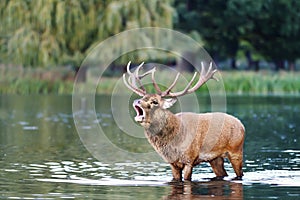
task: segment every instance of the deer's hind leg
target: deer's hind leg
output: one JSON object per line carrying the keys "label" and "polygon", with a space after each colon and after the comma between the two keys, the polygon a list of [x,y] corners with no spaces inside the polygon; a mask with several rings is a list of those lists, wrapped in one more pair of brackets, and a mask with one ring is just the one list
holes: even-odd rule
{"label": "deer's hind leg", "polygon": [[224,168],[224,159],[222,157],[218,157],[210,161],[209,162],[212,168],[214,173],[215,173],[218,178],[222,178],[223,177],[228,176],[228,175]]}

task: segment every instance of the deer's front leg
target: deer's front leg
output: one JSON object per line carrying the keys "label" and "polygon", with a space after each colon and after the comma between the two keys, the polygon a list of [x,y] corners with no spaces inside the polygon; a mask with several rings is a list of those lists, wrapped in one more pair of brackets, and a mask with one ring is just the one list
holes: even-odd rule
{"label": "deer's front leg", "polygon": [[191,181],[192,171],[193,167],[189,165],[185,165],[184,170],[184,180],[186,180]]}
{"label": "deer's front leg", "polygon": [[171,164],[171,168],[173,177],[173,181],[181,181],[182,179],[182,168],[181,168],[174,164]]}

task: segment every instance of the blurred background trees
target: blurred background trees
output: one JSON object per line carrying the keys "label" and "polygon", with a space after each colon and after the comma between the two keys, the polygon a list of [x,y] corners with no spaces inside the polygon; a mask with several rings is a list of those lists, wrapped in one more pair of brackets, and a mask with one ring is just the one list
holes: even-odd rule
{"label": "blurred background trees", "polygon": [[154,26],[158,27],[173,28],[188,34],[197,40],[203,42],[207,50],[217,62],[230,61],[229,66],[234,69],[239,68],[238,60],[243,59],[247,68],[259,69],[259,62],[263,60],[274,64],[274,69],[295,69],[295,64],[300,55],[300,0],[263,0],[259,1],[245,0],[126,0],[119,1],[115,0],[32,0],[1,0],[0,5],[0,63],[5,64],[29,67],[48,67],[69,65],[78,67],[83,59],[94,45],[107,38],[122,31],[134,28]]}
{"label": "blurred background trees", "polygon": [[79,66],[81,62],[89,50],[97,43],[113,35],[128,29],[143,27],[156,26],[172,28],[173,9],[170,0],[153,0],[149,1],[131,0],[117,1],[107,0],[34,0],[4,0],[0,2],[0,15],[1,19],[0,24],[0,42],[1,46],[0,53],[0,63],[19,65],[34,67],[44,67],[62,65],[68,65]]}
{"label": "blurred background trees", "polygon": [[207,49],[212,55],[216,61],[231,58],[231,67],[236,69],[236,59],[239,50],[243,51],[247,60],[250,68],[253,63],[252,55],[255,54],[259,57],[272,62],[276,65],[276,69],[283,69],[285,60],[288,62],[290,69],[294,69],[296,59],[300,57],[299,45],[300,33],[300,1],[294,0],[284,1],[286,0],[263,0],[259,1],[243,0],[216,0],[212,1],[206,0],[175,0],[175,6],[179,16],[174,27],[184,31],[189,31],[196,30],[201,35]]}

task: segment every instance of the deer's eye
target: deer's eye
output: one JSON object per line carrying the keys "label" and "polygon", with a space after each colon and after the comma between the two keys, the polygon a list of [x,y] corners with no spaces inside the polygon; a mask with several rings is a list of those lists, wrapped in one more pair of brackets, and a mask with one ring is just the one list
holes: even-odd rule
{"label": "deer's eye", "polygon": [[158,101],[156,100],[152,100],[152,104],[157,105],[158,105]]}

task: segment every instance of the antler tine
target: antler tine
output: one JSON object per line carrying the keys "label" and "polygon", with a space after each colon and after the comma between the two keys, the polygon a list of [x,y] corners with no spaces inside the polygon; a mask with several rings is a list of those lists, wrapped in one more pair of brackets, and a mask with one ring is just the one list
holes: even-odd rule
{"label": "antler tine", "polygon": [[[144,96],[146,93],[146,92],[143,86],[140,81],[140,78],[134,74],[138,74],[138,70],[136,70],[133,74],[130,70],[130,66],[131,62],[130,60],[127,65],[127,72],[129,76],[127,82],[126,79],[126,74],[123,74],[123,81],[126,86],[127,87],[134,92],[140,96]],[[138,81],[142,88],[143,89],[139,89],[137,85],[136,86],[136,81]],[[137,68],[139,69],[142,65],[143,63]],[[130,80],[131,78],[131,82]]]}
{"label": "antler tine", "polygon": [[140,79],[151,73],[153,73],[154,70],[155,72],[155,68],[154,68],[150,70],[141,75],[139,75],[139,77]]}
{"label": "antler tine", "polygon": [[144,62],[142,62],[136,69],[134,73],[135,73],[136,77],[140,76],[139,75],[138,73],[141,67],[143,66]]}
{"label": "antler tine", "polygon": [[143,62],[136,68],[135,72],[135,76],[139,78],[140,79],[144,77],[148,74],[152,72],[150,71],[151,72],[148,71],[141,75],[139,75],[139,71],[142,66],[143,66],[144,62]]}
{"label": "antler tine", "polygon": [[[128,79],[128,83],[126,80],[126,74],[123,74],[123,81],[126,87],[128,88],[140,96],[144,96],[146,94],[145,91],[142,90],[131,85]],[[130,79],[130,78],[131,77],[127,78]]]}
{"label": "antler tine", "polygon": [[191,80],[184,89],[185,90],[183,90],[179,92],[173,93],[169,92],[169,94],[165,96],[176,97],[182,96],[189,93],[189,89],[195,78],[197,74],[197,72],[195,72]]}
{"label": "antler tine", "polygon": [[145,88],[141,82],[141,79],[147,75],[154,72],[156,70],[154,67],[153,69],[148,71],[141,75],[139,75],[139,71],[142,66],[143,66],[144,62],[142,62],[136,69],[134,72],[134,77],[135,79],[138,83],[142,89],[143,90],[145,91]]}
{"label": "antler tine", "polygon": [[[215,69],[211,71],[212,67],[212,62],[210,62],[210,66],[208,72],[211,72],[212,76],[211,74],[210,78],[215,80],[218,81],[219,81],[218,78],[214,77],[214,75],[217,71],[217,69]],[[201,62],[201,63],[203,67],[203,62]]]}
{"label": "antler tine", "polygon": [[141,82],[141,79],[147,75],[150,74],[152,74],[152,80],[154,87],[158,94],[161,94],[161,91],[158,85],[155,80],[154,76],[156,69],[155,67],[152,69],[148,71],[141,75],[138,74],[140,69],[144,63],[144,62],[140,64],[137,68],[134,73],[135,73],[135,77],[137,81],[143,90],[145,91],[145,89]]}
{"label": "antler tine", "polygon": [[[201,71],[200,73],[198,82],[191,88],[190,88],[197,74],[197,72],[196,72],[191,80],[185,88],[185,89],[179,92],[171,93],[168,88],[168,93],[162,93],[166,96],[173,97],[177,97],[192,93],[200,87],[210,79],[218,80],[217,78],[213,77],[215,73],[218,70],[212,70],[212,62],[210,62],[210,65],[208,70],[206,72],[203,61],[202,63],[201,61]],[[177,80],[173,82],[173,84],[171,85],[173,88]]]}
{"label": "antler tine", "polygon": [[126,67],[127,73],[131,76],[134,74],[130,71],[130,67],[131,61],[129,61]]}
{"label": "antler tine", "polygon": [[152,72],[151,71],[152,75],[151,77],[153,85],[158,94],[161,95],[162,92],[155,80],[154,73],[155,75],[156,68],[155,67],[151,70]]}
{"label": "antler tine", "polygon": [[138,85],[137,87],[136,82],[137,78],[136,77],[138,76],[135,76],[136,72],[136,69],[133,73],[130,71],[130,67],[131,61],[129,61],[126,68],[127,68],[127,72],[129,76],[128,81],[128,83],[132,83],[130,84],[132,85],[136,88],[138,88]]}
{"label": "antler tine", "polygon": [[142,62],[135,70],[132,74],[133,74],[133,78],[135,79],[131,80],[135,82],[133,83],[137,86],[135,87],[139,87],[136,85],[136,80],[140,86],[144,92],[145,90],[145,89],[143,85],[144,84],[142,84],[140,79],[144,77],[142,76],[140,76],[139,73],[140,68],[143,66],[144,62]]}
{"label": "antler tine", "polygon": [[218,81],[219,80],[213,77],[214,75],[217,71],[216,69],[214,70],[212,70],[212,62],[210,62],[210,65],[208,70],[206,72],[205,69],[204,64],[205,63],[201,62],[202,69],[201,70],[201,74],[200,74],[198,82],[190,89],[189,88],[188,93],[191,93],[198,89],[200,87],[210,79],[213,79]]}
{"label": "antler tine", "polygon": [[173,82],[168,89],[161,94],[161,96],[165,96],[169,95],[170,92],[176,84],[178,79],[180,75],[180,73],[177,73],[177,74]]}
{"label": "antler tine", "polygon": [[134,74],[130,71],[130,67],[131,61],[129,61],[126,67],[127,72],[128,76],[129,74],[128,83],[131,83],[132,85],[132,81],[130,81],[130,78],[134,77],[133,78],[133,82],[134,80],[133,84],[137,87],[135,81]]}

